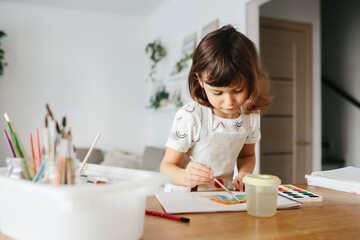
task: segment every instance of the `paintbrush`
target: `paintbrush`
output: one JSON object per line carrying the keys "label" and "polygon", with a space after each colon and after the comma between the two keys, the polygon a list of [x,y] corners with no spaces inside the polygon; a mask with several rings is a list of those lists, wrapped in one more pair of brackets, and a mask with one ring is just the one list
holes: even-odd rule
{"label": "paintbrush", "polygon": [[61,134],[63,138],[66,130],[66,118],[65,115],[62,119],[62,125]]}
{"label": "paintbrush", "polygon": [[[241,202],[231,191],[222,184],[219,180],[214,177],[214,181],[217,183],[227,192],[239,202]],[[190,156],[190,158],[193,162],[201,164],[202,163],[200,163],[196,161]]]}
{"label": "paintbrush", "polygon": [[46,109],[48,113],[49,117],[50,115],[51,120],[55,120],[54,119],[53,115],[51,111],[48,103],[46,103]]}
{"label": "paintbrush", "polygon": [[79,169],[80,174],[81,174],[85,166],[87,161],[93,150],[101,134],[101,132],[99,132],[96,137],[92,145],[84,159],[81,166],[80,171]]}

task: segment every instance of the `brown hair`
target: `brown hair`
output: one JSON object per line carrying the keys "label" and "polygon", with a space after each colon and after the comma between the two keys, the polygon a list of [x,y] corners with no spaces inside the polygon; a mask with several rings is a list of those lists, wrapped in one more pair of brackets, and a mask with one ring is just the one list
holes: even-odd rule
{"label": "brown hair", "polygon": [[268,76],[262,68],[260,60],[255,46],[253,42],[249,40],[246,36],[237,31],[233,26],[227,25],[206,35],[201,41],[194,52],[192,63],[188,79],[188,85],[190,94],[193,100],[207,107],[211,107],[204,90],[200,85],[197,75],[208,84],[215,87],[222,87],[243,86],[247,87],[249,91],[249,95],[245,110],[245,115],[258,110],[264,113],[270,104],[272,97],[268,96],[270,82]]}

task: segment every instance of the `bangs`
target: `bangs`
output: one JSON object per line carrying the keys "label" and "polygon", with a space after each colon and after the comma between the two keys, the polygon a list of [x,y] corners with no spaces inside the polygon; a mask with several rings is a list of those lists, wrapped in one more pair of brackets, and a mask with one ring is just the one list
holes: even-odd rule
{"label": "bangs", "polygon": [[206,46],[196,61],[200,61],[199,68],[199,72],[203,75],[203,79],[208,85],[216,87],[231,87],[238,86],[240,87],[249,86],[249,81],[252,77],[248,74],[251,73],[251,65],[245,56],[248,56],[248,51],[243,46],[239,46],[234,43],[238,37],[231,33],[229,38],[223,39],[213,36],[209,36],[215,43],[216,47],[212,46]]}
{"label": "bangs", "polygon": [[213,87],[247,88],[248,92],[248,101],[246,105],[245,114],[249,114],[256,111],[264,112],[270,104],[272,96],[269,96],[269,79],[266,73],[263,69],[254,43],[244,35],[237,31],[232,25],[226,25],[219,29],[209,33],[202,39],[196,48],[192,59],[192,63],[188,77],[188,87],[191,98],[200,104],[207,107],[213,108],[201,83],[201,81]]}
{"label": "bangs", "polygon": [[234,66],[234,64],[228,61],[220,61],[215,64],[209,64],[206,69],[204,73],[200,74],[201,79],[207,84],[214,87],[241,87],[241,88],[249,86],[249,77],[247,73],[239,71],[239,66]]}

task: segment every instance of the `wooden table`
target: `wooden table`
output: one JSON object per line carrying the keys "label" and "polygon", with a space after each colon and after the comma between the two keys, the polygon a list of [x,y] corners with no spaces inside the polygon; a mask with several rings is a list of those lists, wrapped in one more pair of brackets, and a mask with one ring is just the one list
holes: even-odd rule
{"label": "wooden table", "polygon": [[[190,223],[184,223],[155,216],[146,215],[145,219],[144,232],[142,240],[179,239],[183,240],[194,239],[246,239],[360,239],[360,195],[356,195],[327,189],[308,186],[305,184],[298,184],[297,186],[323,196],[323,202],[304,203],[303,208],[290,210],[279,210],[275,216],[266,218],[254,217],[244,212],[202,213],[194,214],[184,214],[178,215],[187,217],[191,219]],[[147,199],[147,209],[160,212],[165,212],[154,196]],[[0,233],[0,240],[10,240],[12,239]]]}
{"label": "wooden table", "polygon": [[[146,216],[144,229],[143,240],[156,239],[227,239],[336,239],[360,239],[360,195],[356,195],[348,193],[321,188],[309,186],[305,184],[297,184],[297,186],[323,196],[323,202],[318,202],[304,203],[302,209],[282,210],[278,210],[276,215],[272,217],[262,218],[249,215],[245,212],[200,213],[194,214],[184,214],[178,215],[190,218],[190,223],[184,223],[155,216]],[[161,206],[155,197],[149,197],[147,201],[147,209],[155,211],[164,212]]]}

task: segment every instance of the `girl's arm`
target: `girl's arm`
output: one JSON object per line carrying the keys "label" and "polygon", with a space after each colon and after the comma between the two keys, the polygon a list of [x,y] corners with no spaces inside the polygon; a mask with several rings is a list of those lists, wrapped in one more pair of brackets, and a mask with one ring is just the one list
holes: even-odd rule
{"label": "girl's arm", "polygon": [[188,186],[192,188],[198,185],[206,184],[212,181],[213,177],[213,173],[210,167],[198,163],[190,162],[185,170],[180,167],[184,157],[186,153],[176,151],[170,148],[166,148],[165,154],[160,166],[160,172],[165,173],[171,174],[173,178],[172,179],[172,183],[178,185]]}
{"label": "girl's arm", "polygon": [[244,145],[238,157],[237,162],[238,174],[235,178],[233,182],[233,183],[237,190],[244,191],[244,184],[242,181],[243,177],[247,174],[253,172],[255,164],[255,144],[244,144]]}

